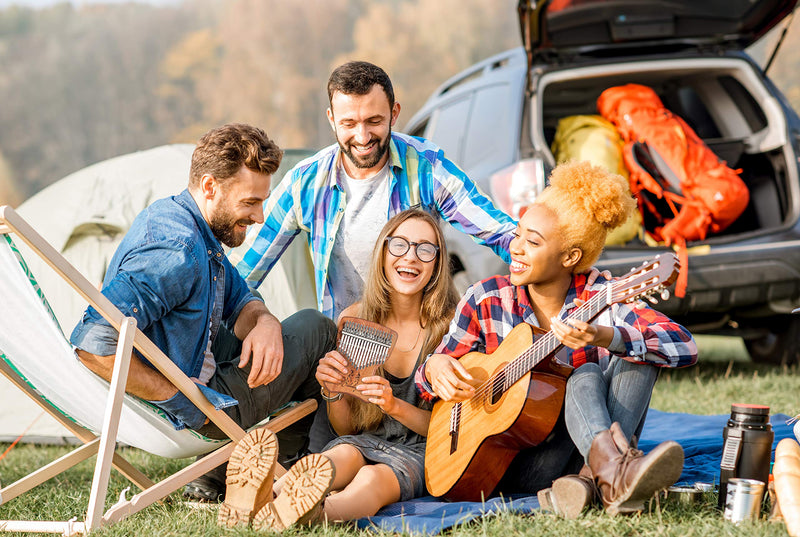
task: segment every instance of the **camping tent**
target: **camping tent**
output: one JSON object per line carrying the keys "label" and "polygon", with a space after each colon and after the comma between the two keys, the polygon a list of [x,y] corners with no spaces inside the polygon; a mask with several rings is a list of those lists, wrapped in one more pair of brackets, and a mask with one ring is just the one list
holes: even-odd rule
{"label": "camping tent", "polygon": [[[112,158],[73,173],[33,196],[16,209],[21,215],[92,282],[101,283],[110,258],[136,215],[155,200],[178,193],[186,187],[193,145],[175,144]],[[316,306],[312,268],[306,242],[299,236],[284,254],[260,287],[259,291],[274,314],[281,320],[299,309]],[[70,434],[0,375],[0,441],[12,441],[24,433],[24,441],[59,443],[69,440]],[[35,254],[18,243],[51,306],[67,338],[86,307],[85,302]],[[281,169],[274,175],[274,181],[309,152],[300,150],[286,151]]]}

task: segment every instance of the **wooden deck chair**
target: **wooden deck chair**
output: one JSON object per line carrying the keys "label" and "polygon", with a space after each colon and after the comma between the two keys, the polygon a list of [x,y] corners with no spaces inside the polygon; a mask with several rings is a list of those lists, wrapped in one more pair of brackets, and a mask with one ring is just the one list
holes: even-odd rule
{"label": "wooden deck chair", "polygon": [[[124,392],[132,348],[136,348],[233,441],[246,434],[228,415],[215,409],[193,382],[138,329],[134,319],[126,317],[10,207],[0,206],[0,371],[83,443],[65,456],[0,489],[0,504],[7,502],[93,455],[97,457],[85,521],[0,521],[0,531],[54,532],[66,535],[86,533],[103,525],[111,524],[154,503],[227,460],[236,444],[228,440],[212,440],[187,429],[176,431],[157,407]],[[118,330],[120,335],[112,379],[109,384],[82,365],[61,329],[34,277],[27,268],[24,258],[12,239],[12,233],[43,259]],[[155,484],[115,451],[117,441],[160,456],[178,458],[210,454]],[[116,504],[103,513],[110,473],[112,466],[142,491],[127,500],[124,491]],[[306,400],[258,425],[277,431],[316,410],[316,400]],[[275,474],[282,475],[286,470],[278,466]]]}

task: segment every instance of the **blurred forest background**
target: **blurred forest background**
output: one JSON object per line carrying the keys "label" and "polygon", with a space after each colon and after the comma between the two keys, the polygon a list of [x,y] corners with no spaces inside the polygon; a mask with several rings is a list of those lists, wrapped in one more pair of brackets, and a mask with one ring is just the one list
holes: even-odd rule
{"label": "blurred forest background", "polygon": [[[262,126],[281,147],[320,148],[334,141],[324,114],[328,104],[325,86],[332,67],[354,58],[371,61],[385,68],[395,84],[396,95],[403,108],[398,123],[400,129],[434,89],[446,79],[479,60],[520,44],[515,0],[188,0],[162,5],[135,3],[99,4],[59,4],[44,8],[0,7],[0,204],[16,205],[34,193],[71,172],[110,157],[173,142],[194,142],[208,128],[235,120]],[[800,106],[800,32],[791,29],[770,73],[797,110]]]}

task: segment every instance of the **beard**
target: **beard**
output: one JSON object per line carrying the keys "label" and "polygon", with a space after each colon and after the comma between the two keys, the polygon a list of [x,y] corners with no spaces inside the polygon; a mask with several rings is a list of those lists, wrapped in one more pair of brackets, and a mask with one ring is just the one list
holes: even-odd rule
{"label": "beard", "polygon": [[236,228],[237,225],[248,226],[256,223],[251,220],[237,220],[228,209],[228,207],[223,205],[211,218],[209,225],[215,237],[223,244],[231,248],[239,246],[243,243],[246,236],[246,230],[240,231]]}
{"label": "beard", "polygon": [[343,144],[340,140],[337,133],[336,138],[342,151],[357,168],[366,169],[372,168],[376,166],[387,152],[389,148],[389,144],[391,137],[391,127],[386,137],[382,140],[376,137],[371,139],[369,143],[377,142],[378,147],[375,153],[366,157],[358,157],[352,153],[352,143]]}

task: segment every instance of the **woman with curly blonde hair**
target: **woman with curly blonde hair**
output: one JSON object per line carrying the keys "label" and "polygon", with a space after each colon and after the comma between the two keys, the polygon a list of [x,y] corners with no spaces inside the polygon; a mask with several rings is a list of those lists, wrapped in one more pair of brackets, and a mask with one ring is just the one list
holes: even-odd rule
{"label": "woman with curly blonde hair", "polygon": [[333,467],[333,476],[325,487],[336,492],[323,501],[308,501],[302,486],[285,489],[279,479],[274,491],[299,496],[289,503],[306,507],[283,516],[278,508],[266,507],[265,516],[257,517],[258,527],[279,531],[297,522],[304,523],[319,520],[349,520],[372,515],[385,505],[418,497],[425,493],[423,466],[431,404],[418,398],[414,381],[414,372],[427,355],[434,351],[446,332],[458,299],[451,277],[444,239],[436,220],[423,210],[411,209],[397,214],[386,223],[377,239],[362,300],[343,310],[341,317],[354,316],[379,323],[398,332],[397,341],[391,353],[377,374],[363,378],[357,388],[361,394],[359,398],[339,390],[350,365],[338,351],[331,351],[320,360],[316,376],[321,385],[330,423],[339,436],[327,444],[319,464]]}
{"label": "woman with curly blonde hair", "polygon": [[[639,512],[653,493],[674,483],[681,475],[683,459],[682,447],[674,442],[664,442],[646,455],[635,449],[660,367],[683,367],[695,363],[698,351],[690,332],[655,310],[615,303],[590,324],[577,320],[565,322],[574,309],[597,293],[607,291],[605,277],[589,283],[587,271],[600,255],[608,231],[623,223],[635,206],[622,177],[581,161],[559,165],[551,174],[550,183],[522,216],[510,246],[511,262],[508,276],[495,276],[474,284],[457,305],[457,315],[437,351],[417,371],[417,383],[424,398],[462,401],[474,395],[473,379],[457,359],[471,351],[493,353],[515,326],[524,322],[552,332],[563,345],[555,357],[576,368],[567,382],[563,410],[550,436],[544,442],[521,451],[511,463],[497,489],[503,492],[539,492],[540,503],[567,517],[575,517],[597,496],[610,514]],[[582,468],[580,475],[568,475]]]}

